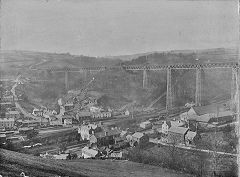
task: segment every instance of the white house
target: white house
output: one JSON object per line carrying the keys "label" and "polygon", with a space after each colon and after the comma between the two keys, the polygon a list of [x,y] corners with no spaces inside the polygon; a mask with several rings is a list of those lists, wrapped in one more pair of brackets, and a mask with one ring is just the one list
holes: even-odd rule
{"label": "white house", "polygon": [[88,109],[90,109],[90,112],[94,113],[99,112],[103,109],[93,106],[92,106]]}
{"label": "white house", "polygon": [[43,110],[37,109],[38,108],[34,108],[32,114],[35,116],[43,116]]}
{"label": "white house", "polygon": [[152,126],[152,125],[150,121],[146,121],[141,123],[140,122],[140,127],[144,129],[149,128],[153,127]]}
{"label": "white house", "polygon": [[130,114],[130,113],[127,109],[124,114],[126,115],[124,116],[129,116]]}
{"label": "white house", "polygon": [[167,135],[168,133],[168,131],[171,126],[171,122],[169,121],[164,121],[164,123],[162,125],[162,133]]}
{"label": "white house", "polygon": [[64,125],[72,125],[72,118],[65,118],[64,121]]}
{"label": "white house", "polygon": [[92,149],[88,148],[90,147],[84,146],[86,147],[82,148],[82,157],[85,158],[89,158],[96,157],[99,153],[99,151]]}
{"label": "white house", "polygon": [[78,133],[82,136],[80,137],[84,140],[89,140],[90,138],[91,133],[90,130],[92,129],[93,130],[97,129],[98,126],[94,124],[90,124],[86,125],[83,125],[78,128]]}
{"label": "white house", "polygon": [[194,144],[194,138],[196,137],[197,133],[192,131],[188,131],[186,135],[185,136],[185,140],[188,145]]}

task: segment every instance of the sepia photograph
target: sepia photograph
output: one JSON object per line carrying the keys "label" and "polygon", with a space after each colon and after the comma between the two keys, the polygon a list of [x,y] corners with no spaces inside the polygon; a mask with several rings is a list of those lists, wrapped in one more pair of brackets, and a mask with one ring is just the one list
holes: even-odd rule
{"label": "sepia photograph", "polygon": [[239,12],[240,2],[236,0],[0,0],[0,177],[238,177],[239,155],[239,101],[240,21]]}

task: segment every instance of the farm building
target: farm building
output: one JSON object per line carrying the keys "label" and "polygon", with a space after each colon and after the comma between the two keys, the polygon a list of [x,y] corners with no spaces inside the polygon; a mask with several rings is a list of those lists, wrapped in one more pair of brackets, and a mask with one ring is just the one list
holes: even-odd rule
{"label": "farm building", "polygon": [[189,129],[188,128],[180,127],[170,127],[168,131],[168,143],[184,144],[185,142],[185,136]]}

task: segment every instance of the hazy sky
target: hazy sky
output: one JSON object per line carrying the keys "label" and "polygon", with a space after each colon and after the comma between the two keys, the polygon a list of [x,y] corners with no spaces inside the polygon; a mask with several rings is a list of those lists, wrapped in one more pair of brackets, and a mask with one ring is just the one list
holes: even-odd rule
{"label": "hazy sky", "polygon": [[151,51],[158,51],[178,49],[194,49],[224,47],[235,47],[238,40],[237,1],[178,1],[156,0],[47,0],[2,0],[2,50],[23,50],[46,51],[50,52],[80,54],[95,56],[130,54]]}

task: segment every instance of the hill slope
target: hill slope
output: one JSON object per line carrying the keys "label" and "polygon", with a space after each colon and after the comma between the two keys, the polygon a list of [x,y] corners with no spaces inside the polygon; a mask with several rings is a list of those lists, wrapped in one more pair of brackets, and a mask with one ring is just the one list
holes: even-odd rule
{"label": "hill slope", "polygon": [[72,161],[68,161],[45,159],[15,152],[6,150],[0,149],[0,158],[1,162],[0,167],[0,173],[4,176],[17,176],[23,171],[30,176],[44,176],[48,177],[58,175],[64,176],[81,177],[118,177],[157,177],[161,176],[168,177],[185,177],[191,175],[184,174],[166,169],[158,167],[136,163],[135,162],[123,161],[97,160],[91,160],[81,159]]}

